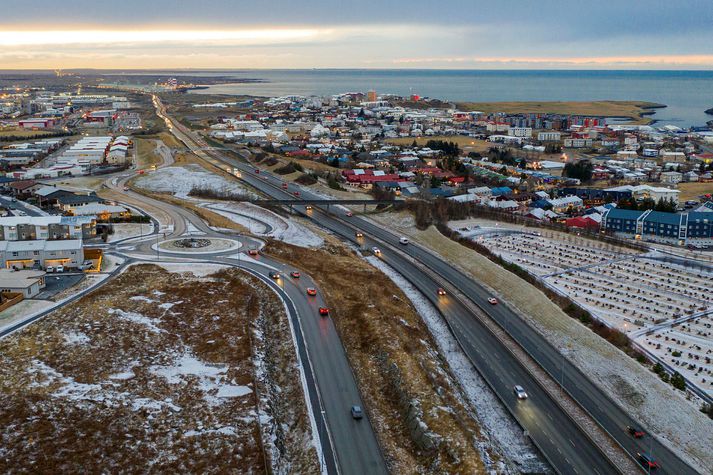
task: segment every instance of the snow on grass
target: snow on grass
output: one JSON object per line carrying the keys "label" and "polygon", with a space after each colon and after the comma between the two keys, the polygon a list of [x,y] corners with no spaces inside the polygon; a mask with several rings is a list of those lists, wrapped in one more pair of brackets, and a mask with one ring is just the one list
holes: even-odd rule
{"label": "snow on grass", "polygon": [[156,301],[145,296],[133,296],[129,298],[129,300],[146,302],[147,303],[152,303],[156,302]]}
{"label": "snow on grass", "polygon": [[175,359],[173,364],[168,366],[153,366],[149,368],[149,372],[163,377],[171,384],[181,384],[197,379],[198,385],[203,392],[205,400],[213,405],[221,404],[221,399],[239,397],[252,393],[252,389],[246,386],[231,384],[231,380],[226,376],[228,365],[207,364],[187,351]]}
{"label": "snow on grass", "polygon": [[108,310],[109,315],[118,315],[121,319],[145,326],[150,332],[155,333],[160,333],[164,331],[155,324],[155,320],[138,313],[134,312],[129,312],[119,309],[115,309],[113,308]]}
{"label": "snow on grass", "polygon": [[188,272],[197,277],[204,277],[230,267],[225,265],[196,262],[176,263],[156,262],[154,264],[172,273],[183,273]]}
{"label": "snow on grass", "polygon": [[197,164],[189,164],[181,167],[175,166],[161,168],[155,171],[138,177],[135,182],[135,186],[154,192],[169,192],[180,198],[186,199],[192,188],[208,188],[219,192],[254,195],[239,183],[210,172]]}
{"label": "snow on grass", "polygon": [[69,332],[64,334],[64,339],[66,343],[74,345],[82,345],[87,343],[90,341],[90,337],[85,334],[86,333],[80,332]]}
{"label": "snow on grass", "polygon": [[324,240],[306,227],[292,219],[287,219],[271,211],[248,202],[203,203],[202,205],[238,224],[245,226],[254,234],[270,237],[301,247],[321,247]]}
{"label": "snow on grass", "polygon": [[[480,427],[496,442],[500,452],[517,464],[519,469],[528,472],[536,472],[547,471],[547,466],[540,460],[535,448],[528,443],[519,425],[513,420],[462,350],[439,313],[427,298],[398,273],[380,259],[370,256],[365,259],[379,269],[397,285],[409,299],[428,327],[451,370],[462,387],[471,406],[475,408]],[[407,326],[407,322],[401,322]]]}
{"label": "snow on grass", "polygon": [[108,242],[113,242],[149,234],[153,231],[153,224],[149,223],[117,223],[113,225],[113,233],[108,236]]}

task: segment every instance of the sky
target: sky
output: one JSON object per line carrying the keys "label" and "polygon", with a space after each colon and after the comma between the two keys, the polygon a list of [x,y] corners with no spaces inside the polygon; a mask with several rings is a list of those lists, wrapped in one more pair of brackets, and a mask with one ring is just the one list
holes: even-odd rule
{"label": "sky", "polygon": [[110,0],[0,0],[0,69],[69,69],[74,68],[141,69],[211,68],[220,69],[271,68],[564,69],[713,69],[713,0],[604,0],[592,1],[534,0],[359,0],[251,0]]}

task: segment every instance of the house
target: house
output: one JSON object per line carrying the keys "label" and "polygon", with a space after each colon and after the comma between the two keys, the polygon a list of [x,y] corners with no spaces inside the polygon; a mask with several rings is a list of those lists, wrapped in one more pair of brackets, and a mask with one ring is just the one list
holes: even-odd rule
{"label": "house", "polygon": [[22,199],[22,198],[26,198],[32,195],[34,191],[43,186],[44,185],[39,184],[33,180],[22,180],[16,181],[10,183],[7,187],[14,197]]}
{"label": "house", "polygon": [[67,268],[77,268],[84,262],[84,254],[81,239],[68,239],[64,240],[36,240],[14,241],[0,241],[0,267],[21,269],[28,268],[43,268],[61,265]]}
{"label": "house", "polygon": [[[671,185],[676,184],[681,182],[684,174],[674,171],[668,171],[660,173],[660,181],[664,184]],[[696,179],[697,181],[697,174]]]}
{"label": "house", "polygon": [[577,196],[568,196],[564,197],[546,200],[551,207],[552,211],[559,213],[570,211],[577,211],[583,207],[583,200]]}
{"label": "house", "polygon": [[27,216],[0,217],[0,241],[47,240],[86,239],[96,236],[96,224],[94,219],[90,217],[46,216],[33,217]]}
{"label": "house", "polygon": [[5,293],[18,293],[22,294],[24,298],[35,298],[45,286],[45,272],[40,270],[24,270],[0,269],[0,292]]}

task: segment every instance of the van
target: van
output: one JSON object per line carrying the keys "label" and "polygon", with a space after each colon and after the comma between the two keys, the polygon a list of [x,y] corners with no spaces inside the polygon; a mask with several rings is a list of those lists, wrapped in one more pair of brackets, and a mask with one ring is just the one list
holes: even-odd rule
{"label": "van", "polygon": [[409,241],[406,237],[400,237],[399,239],[399,243],[405,245],[406,245],[410,242]]}

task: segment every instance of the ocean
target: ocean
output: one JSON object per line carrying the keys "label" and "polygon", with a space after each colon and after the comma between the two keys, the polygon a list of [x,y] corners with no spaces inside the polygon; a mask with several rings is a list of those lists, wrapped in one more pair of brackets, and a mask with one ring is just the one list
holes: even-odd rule
{"label": "ocean", "polygon": [[379,93],[412,94],[454,101],[580,101],[603,100],[638,100],[667,104],[666,108],[657,110],[652,118],[661,124],[671,124],[681,127],[702,126],[713,117],[705,114],[705,110],[713,107],[713,71],[614,71],[512,70],[345,70],[318,69],[314,70],[259,70],[211,71],[211,75],[225,75],[237,78],[261,79],[265,82],[216,85],[194,93],[241,95],[276,96],[293,94],[304,95],[328,95],[345,92],[375,90]]}

